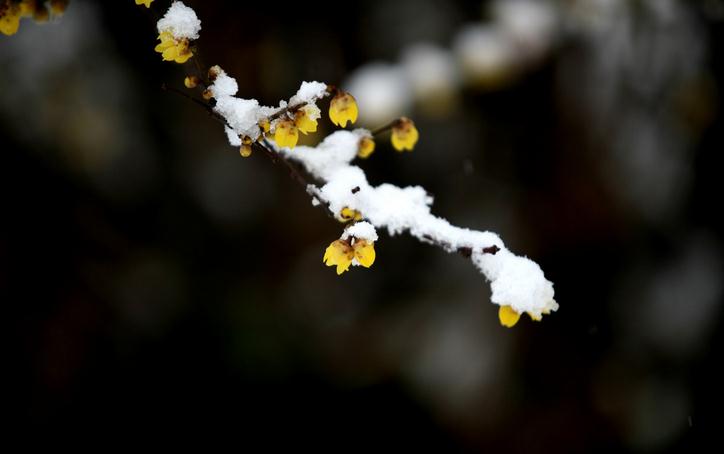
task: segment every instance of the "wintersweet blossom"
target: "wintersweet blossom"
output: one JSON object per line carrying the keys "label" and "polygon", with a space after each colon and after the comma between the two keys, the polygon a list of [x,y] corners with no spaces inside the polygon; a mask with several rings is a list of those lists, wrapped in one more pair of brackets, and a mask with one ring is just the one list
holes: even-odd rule
{"label": "wintersweet blossom", "polygon": [[514,326],[520,318],[520,313],[517,312],[508,305],[500,306],[498,313],[500,323],[504,326],[510,328]]}
{"label": "wintersweet blossom", "polygon": [[375,260],[376,256],[373,242],[369,242],[363,239],[361,240],[356,240],[353,245],[354,252],[355,258],[359,263],[361,265],[367,268],[371,267]]}
{"label": "wintersweet blossom", "polygon": [[412,120],[403,116],[393,125],[391,139],[393,146],[397,151],[402,151],[407,150],[411,152],[419,138],[419,134]]}
{"label": "wintersweet blossom", "polygon": [[369,136],[365,136],[360,139],[359,144],[358,153],[357,151],[357,156],[363,159],[368,158],[374,151],[375,147],[375,143],[373,139]]}
{"label": "wintersweet blossom", "polygon": [[21,16],[21,11],[19,5],[9,2],[0,5],[0,32],[6,35],[13,35],[18,32]]}
{"label": "wintersweet blossom", "polygon": [[328,266],[337,266],[336,273],[340,275],[349,269],[354,258],[354,250],[348,241],[343,240],[334,240],[327,248],[323,257],[323,262]]}
{"label": "wintersweet blossom", "polygon": [[298,139],[298,129],[294,122],[288,119],[278,120],[275,127],[274,140],[279,147],[286,147],[293,148],[296,146]]}
{"label": "wintersweet blossom", "polygon": [[158,39],[162,42],[155,47],[155,51],[161,53],[164,61],[174,61],[181,64],[185,63],[185,62],[194,55],[189,47],[189,40],[185,38],[179,39],[175,38],[170,32],[162,32],[158,35]]}
{"label": "wintersweet blossom", "polygon": [[201,83],[200,79],[196,76],[186,76],[184,80],[184,83],[185,87],[191,89],[196,87]]}
{"label": "wintersweet blossom", "polygon": [[374,242],[363,239],[349,238],[351,239],[342,239],[336,240],[329,245],[324,254],[323,261],[327,266],[337,266],[336,273],[340,275],[349,269],[354,262],[367,268],[371,267],[375,260],[376,256],[374,248]]}
{"label": "wintersweet blossom", "polygon": [[341,127],[346,127],[347,122],[354,123],[357,121],[358,115],[358,107],[355,99],[350,93],[339,91],[331,101],[329,111],[329,117],[334,124]]}
{"label": "wintersweet blossom", "polygon": [[145,8],[150,8],[150,4],[155,0],[135,0],[135,4],[138,5],[143,5],[147,7]]}
{"label": "wintersweet blossom", "polygon": [[294,116],[294,123],[298,130],[306,135],[311,132],[317,132],[317,121],[321,116],[320,108],[313,104],[308,104],[297,110]]}
{"label": "wintersweet blossom", "polygon": [[350,209],[349,207],[344,207],[340,213],[340,217],[343,222],[358,221],[362,219],[362,214],[357,210]]}

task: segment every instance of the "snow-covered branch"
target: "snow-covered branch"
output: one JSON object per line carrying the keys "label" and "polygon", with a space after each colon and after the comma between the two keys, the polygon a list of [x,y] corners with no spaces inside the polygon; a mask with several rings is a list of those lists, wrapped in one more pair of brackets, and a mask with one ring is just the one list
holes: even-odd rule
{"label": "snow-covered branch", "polygon": [[[300,134],[315,133],[322,112],[316,103],[330,95],[329,118],[343,128],[357,120],[358,108],[353,95],[319,82],[303,82],[295,95],[273,107],[260,105],[256,99],[237,98],[238,83],[216,65],[208,71],[208,86],[203,87],[203,98],[209,102],[208,107],[223,122],[229,143],[239,148],[242,156],[251,156],[253,145],[261,146],[271,158],[284,160],[297,181],[304,185],[314,205],[323,205],[333,217],[347,225],[340,237],[327,248],[323,260],[329,266],[336,266],[340,275],[353,265],[372,266],[376,257],[374,245],[378,240],[377,229],[385,229],[390,236],[407,233],[424,243],[435,245],[448,252],[463,253],[490,282],[492,293],[491,301],[499,306],[499,316],[502,324],[512,327],[525,312],[535,321],[559,307],[554,298],[553,285],[534,261],[511,253],[496,233],[478,231],[456,226],[431,212],[432,198],[421,186],[400,187],[390,183],[373,186],[368,183],[364,169],[352,163],[358,158],[366,158],[375,150],[374,135],[392,129],[392,145],[399,151],[412,149],[420,136],[413,122],[405,117],[373,132],[365,129],[339,130],[329,135],[315,147],[296,146]],[[164,59],[184,63],[191,51],[187,40],[197,39],[201,24],[191,9],[175,1],[158,26],[162,43],[157,48]],[[291,162],[301,165],[315,183],[308,183]]]}

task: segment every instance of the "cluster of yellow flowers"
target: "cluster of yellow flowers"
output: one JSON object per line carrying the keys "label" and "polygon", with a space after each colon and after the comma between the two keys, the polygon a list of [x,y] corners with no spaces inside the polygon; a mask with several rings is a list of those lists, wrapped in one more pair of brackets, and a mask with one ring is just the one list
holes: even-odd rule
{"label": "cluster of yellow flowers", "polygon": [[[275,122],[274,141],[280,147],[294,148],[299,140],[299,132],[306,134],[317,131],[317,121],[320,117],[319,109],[315,105],[307,104],[293,111],[288,117],[280,119]],[[336,93],[331,100],[328,113],[331,121],[336,125],[345,128],[348,123],[353,124],[358,120],[358,106],[356,100],[350,93],[335,89]],[[393,147],[398,151],[412,151],[419,138],[419,134],[412,120],[403,116],[391,124],[392,133],[391,140]],[[368,158],[374,151],[376,147],[372,134],[360,138],[358,153],[359,158]]]}
{"label": "cluster of yellow flowers", "polygon": [[349,240],[341,239],[335,241],[330,244],[326,250],[322,261],[328,266],[337,266],[336,271],[339,276],[349,269],[354,260],[364,267],[368,268],[374,263],[376,255],[374,248],[374,243],[363,239],[350,238]]}
{"label": "cluster of yellow flowers", "polygon": [[16,1],[8,0],[0,0],[0,32],[6,35],[14,35],[18,31],[21,18],[33,18],[35,22],[40,23],[47,22],[50,17],[62,15],[68,6],[69,0],[51,0],[47,1],[27,0]]}
{"label": "cluster of yellow flowers", "polygon": [[[274,141],[280,147],[285,147],[294,148],[298,142],[299,136],[299,132],[306,134],[317,131],[318,124],[317,121],[321,116],[318,108],[312,104],[307,104],[295,110],[288,117],[277,120],[275,124]],[[330,102],[329,113],[330,120],[336,125],[344,128],[348,122],[352,123],[356,122],[358,114],[358,109],[356,101],[352,95],[346,92],[338,91]]]}

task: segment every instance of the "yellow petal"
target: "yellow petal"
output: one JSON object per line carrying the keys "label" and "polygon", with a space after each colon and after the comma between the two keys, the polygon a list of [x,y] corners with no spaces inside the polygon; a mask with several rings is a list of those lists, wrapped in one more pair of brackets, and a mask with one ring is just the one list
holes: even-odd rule
{"label": "yellow petal", "polygon": [[358,152],[357,156],[364,159],[370,156],[373,152],[375,148],[375,143],[373,139],[369,137],[363,137],[360,141],[358,147]]}
{"label": "yellow petal", "polygon": [[528,312],[527,313],[531,319],[531,320],[536,321],[540,321],[542,320],[542,316],[533,314],[534,313]]}
{"label": "yellow petal", "polygon": [[296,126],[289,120],[284,120],[277,123],[275,133],[274,140],[279,147],[286,147],[293,148],[296,144],[298,140],[298,131]]}
{"label": "yellow petal", "polygon": [[18,32],[20,20],[20,15],[17,9],[14,11],[6,11],[4,15],[0,19],[0,32],[8,36],[13,35]]}
{"label": "yellow petal", "polygon": [[196,76],[186,76],[184,80],[184,86],[187,88],[192,89],[196,87],[200,82],[199,78]]}
{"label": "yellow petal", "polygon": [[270,123],[268,119],[265,118],[259,121],[259,126],[264,133],[268,133],[270,130]]}
{"label": "yellow petal", "polygon": [[295,124],[299,131],[305,134],[317,131],[317,121],[312,119],[301,109],[295,116]]}
{"label": "yellow petal", "polygon": [[157,52],[162,53],[162,52],[170,47],[174,46],[174,42],[162,42],[158,44],[157,44],[154,49]]}
{"label": "yellow petal", "polygon": [[188,49],[184,49],[186,50],[182,52],[173,60],[177,63],[182,64],[189,60],[193,55],[193,53]]}
{"label": "yellow petal", "polygon": [[331,100],[329,112],[330,120],[336,125],[342,127],[346,127],[347,122],[355,123],[358,116],[358,109],[356,101],[353,96],[345,92],[340,92]]}
{"label": "yellow petal", "polygon": [[376,254],[374,248],[374,243],[369,243],[364,240],[358,240],[354,245],[354,249],[355,257],[360,264],[365,267],[368,268],[375,262]]}
{"label": "yellow petal", "polygon": [[500,306],[499,311],[499,318],[501,325],[510,328],[516,324],[520,318],[520,314],[512,309],[511,307],[506,305],[507,306]]}
{"label": "yellow petal", "polygon": [[348,270],[351,264],[354,254],[352,247],[345,240],[335,240],[326,250],[322,261],[328,266],[336,266],[336,273],[339,275]]}
{"label": "yellow petal", "polygon": [[161,32],[156,39],[160,39],[163,43],[174,43],[175,39],[171,33],[167,31],[163,31],[165,32]]}
{"label": "yellow petal", "polygon": [[410,119],[403,117],[393,126],[392,130],[391,141],[394,148],[398,151],[408,150],[411,151],[414,147],[419,138],[419,134],[414,124]]}
{"label": "yellow petal", "polygon": [[178,55],[178,48],[175,46],[171,46],[162,51],[162,56],[163,60],[167,61],[171,61],[175,60]]}
{"label": "yellow petal", "polygon": [[151,3],[154,1],[152,0],[135,0],[136,5],[143,5],[149,8]]}
{"label": "yellow petal", "polygon": [[356,210],[350,209],[349,207],[345,207],[341,210],[340,214],[340,218],[345,222],[347,222],[353,220],[357,221],[362,219],[362,216],[360,212]]}

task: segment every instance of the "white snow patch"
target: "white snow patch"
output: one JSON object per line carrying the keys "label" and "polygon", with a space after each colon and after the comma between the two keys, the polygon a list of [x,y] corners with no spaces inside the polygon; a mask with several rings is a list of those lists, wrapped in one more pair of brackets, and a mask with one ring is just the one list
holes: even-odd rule
{"label": "white snow patch", "polygon": [[317,100],[326,96],[327,85],[323,83],[315,81],[309,82],[304,81],[301,85],[296,94],[289,100],[289,104],[292,105],[307,103],[313,103]]}
{"label": "white snow patch", "polygon": [[260,135],[260,130],[257,123],[261,118],[258,101],[254,99],[242,99],[230,96],[224,96],[218,99],[213,110],[225,118],[228,124],[234,131],[237,135],[250,137],[253,141]]}
{"label": "white snow patch", "polygon": [[183,3],[179,1],[175,1],[169,8],[163,17],[157,23],[157,28],[159,33],[166,32],[170,32],[176,39],[186,39],[195,40],[199,38],[199,33],[201,29],[201,22],[197,17],[194,10]]}
{"label": "white snow patch", "polygon": [[218,99],[224,96],[234,96],[238,91],[238,85],[236,80],[226,74],[223,70],[220,69],[213,84],[208,87],[214,98]]}
{"label": "white snow patch", "polygon": [[449,252],[456,252],[461,248],[470,248],[472,261],[491,283],[492,302],[499,305],[509,305],[519,313],[528,312],[536,317],[557,310],[558,306],[554,299],[553,284],[545,278],[539,266],[529,259],[512,254],[495,233],[457,227],[431,213],[432,198],[422,187],[416,186],[402,188],[391,184],[370,185],[363,170],[350,164],[356,155],[359,141],[365,131],[338,131],[330,135],[316,147],[298,147],[293,150],[277,150],[287,158],[301,163],[310,174],[323,183],[322,188],[315,192],[334,214],[339,214],[344,207],[360,211],[367,222],[358,222],[347,230],[343,237],[357,236],[352,229],[368,229],[367,224],[376,229],[386,228],[390,236],[406,232],[423,242],[440,244]]}
{"label": "white snow patch", "polygon": [[351,237],[364,240],[371,242],[374,242],[378,240],[378,236],[375,228],[371,223],[364,221],[360,221],[362,222],[357,222],[345,230],[341,238],[345,240]]}
{"label": "white snow patch", "polygon": [[227,126],[226,125],[224,129],[228,140],[231,146],[240,147],[242,144],[241,138],[235,133],[233,129],[232,129]]}

